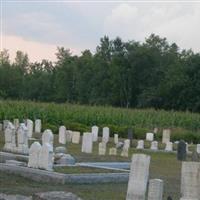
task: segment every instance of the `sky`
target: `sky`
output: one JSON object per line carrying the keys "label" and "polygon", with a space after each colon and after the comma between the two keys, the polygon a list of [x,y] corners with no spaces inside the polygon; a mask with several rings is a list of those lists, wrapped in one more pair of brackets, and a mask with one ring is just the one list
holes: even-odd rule
{"label": "sky", "polygon": [[97,45],[99,44],[100,38],[106,35],[113,39],[118,36],[125,41],[133,40],[143,42],[152,32],[162,37],[166,37],[170,43],[175,42],[182,49],[191,49],[195,52],[200,52],[200,1],[187,2],[167,1],[91,1],[40,1],[36,0],[26,1],[1,0],[1,49],[8,49],[10,54],[11,59],[14,59],[16,51],[20,50],[27,53],[31,62],[40,61],[44,58],[55,62],[56,58],[55,54],[58,46],[70,49],[73,54],[80,55],[85,49],[89,49],[94,53]]}

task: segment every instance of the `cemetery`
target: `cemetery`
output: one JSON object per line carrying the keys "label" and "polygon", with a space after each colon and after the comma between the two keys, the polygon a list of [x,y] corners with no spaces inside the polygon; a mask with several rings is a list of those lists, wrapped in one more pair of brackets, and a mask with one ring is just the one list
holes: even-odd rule
{"label": "cemetery", "polygon": [[[159,129],[163,138],[156,140],[159,128],[150,130],[146,134],[145,140],[134,137],[134,130],[128,129],[126,138],[122,138],[116,133],[111,133],[110,127],[105,127],[101,128],[96,125],[92,126],[88,132],[84,132],[68,130],[63,124],[58,127],[58,133],[53,133],[51,129],[43,129],[41,120],[24,119],[22,122],[18,119],[12,120],[3,120],[1,124],[0,137],[0,178],[5,181],[1,188],[0,193],[8,192],[29,196],[38,192],[51,191],[64,191],[71,192],[79,196],[83,199],[93,199],[95,194],[96,199],[103,199],[150,200],[163,200],[168,198],[185,200],[183,199],[198,200],[200,195],[198,188],[200,184],[200,165],[199,144],[188,144],[182,140],[173,142],[170,139],[172,133],[171,129]],[[15,189],[11,192],[8,187],[10,183]],[[14,186],[16,181],[20,183],[20,187]],[[92,190],[91,193],[86,194],[85,190]]]}

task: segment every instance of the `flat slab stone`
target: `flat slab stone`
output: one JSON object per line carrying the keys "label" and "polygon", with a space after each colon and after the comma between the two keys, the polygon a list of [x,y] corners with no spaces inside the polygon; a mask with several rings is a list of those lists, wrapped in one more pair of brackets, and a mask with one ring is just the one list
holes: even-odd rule
{"label": "flat slab stone", "polygon": [[24,162],[22,162],[14,160],[6,160],[6,164],[13,165],[21,166],[25,166],[28,165]]}
{"label": "flat slab stone", "polygon": [[32,197],[22,196],[24,195],[9,195],[1,193],[0,194],[0,200],[32,200]]}

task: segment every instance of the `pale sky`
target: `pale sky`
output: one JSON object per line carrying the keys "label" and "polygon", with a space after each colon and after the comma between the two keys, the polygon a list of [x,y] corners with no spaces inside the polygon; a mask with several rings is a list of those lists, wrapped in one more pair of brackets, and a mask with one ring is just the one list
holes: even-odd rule
{"label": "pale sky", "polygon": [[191,2],[153,1],[140,1],[135,2],[121,1],[115,1],[105,2],[107,1],[85,2],[81,1],[77,2],[61,1],[16,1],[2,0],[1,5],[1,49],[8,49],[12,59],[13,59],[17,50],[28,53],[31,62],[43,60],[44,59],[55,61],[56,46],[63,46],[70,49],[75,54],[80,54],[82,50],[89,49],[94,53],[96,47],[99,43],[100,38],[107,34],[112,40],[119,35],[124,41],[133,40],[143,42],[152,32],[162,37],[166,37],[170,43],[175,42],[182,49],[191,49],[196,52],[200,52],[200,2]]}

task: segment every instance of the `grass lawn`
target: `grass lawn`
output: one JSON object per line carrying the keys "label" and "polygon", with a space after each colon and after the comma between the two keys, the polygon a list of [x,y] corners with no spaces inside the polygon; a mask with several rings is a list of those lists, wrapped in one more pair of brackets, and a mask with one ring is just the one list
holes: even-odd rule
{"label": "grass lawn", "polygon": [[[30,195],[36,192],[59,190],[72,192],[80,196],[85,200],[124,200],[126,195],[127,187],[127,183],[117,183],[89,184],[71,184],[61,185],[52,183],[40,183],[28,180],[28,179],[17,176],[9,175],[4,173],[0,173],[0,192],[10,193],[14,194],[18,193],[19,194]],[[180,182],[181,162],[176,160],[176,154],[170,153],[139,151],[134,148],[131,148],[129,158],[124,158],[120,156],[98,156],[98,145],[96,142],[94,145],[93,154],[89,154],[81,153],[81,145],[71,144],[66,145],[68,152],[74,156],[78,162],[85,161],[83,162],[92,161],[131,161],[131,155],[134,153],[143,153],[147,154],[151,156],[150,173],[150,178],[159,178],[164,180],[164,199],[167,199],[167,196],[172,196],[173,200],[178,200],[180,197]],[[78,173],[79,171],[83,172],[95,172],[97,169],[85,168],[84,170],[81,168],[67,169],[67,173],[72,172]],[[0,142],[0,148],[2,148],[4,142],[1,133]],[[56,171],[60,171],[66,172],[66,168],[57,168]],[[59,144],[55,141],[59,141],[56,134],[54,139],[56,147]],[[111,147],[114,145],[110,142],[109,145]]]}

